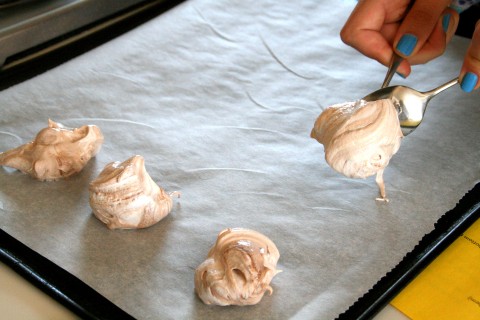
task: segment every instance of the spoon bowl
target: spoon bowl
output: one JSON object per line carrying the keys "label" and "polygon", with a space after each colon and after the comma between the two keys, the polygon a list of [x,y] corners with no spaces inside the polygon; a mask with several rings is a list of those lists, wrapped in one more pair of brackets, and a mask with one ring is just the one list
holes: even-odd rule
{"label": "spoon bowl", "polygon": [[404,86],[394,86],[382,88],[370,94],[361,99],[368,101],[374,101],[382,99],[391,99],[398,112],[398,115],[402,132],[405,137],[412,132],[419,126],[423,119],[428,103],[434,96],[458,83],[458,77],[438,87],[429,91],[423,92]]}

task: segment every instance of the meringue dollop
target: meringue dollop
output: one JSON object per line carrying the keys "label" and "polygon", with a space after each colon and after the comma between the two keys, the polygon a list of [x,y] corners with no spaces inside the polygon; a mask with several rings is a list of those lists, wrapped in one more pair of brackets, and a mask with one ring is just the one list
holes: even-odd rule
{"label": "meringue dollop", "polygon": [[377,174],[376,180],[381,198],[376,199],[387,201],[383,173],[391,158],[398,150],[403,137],[396,108],[390,98],[369,102],[362,100],[342,103],[331,106],[324,110],[316,120],[310,135],[324,146],[326,161],[334,170],[350,178],[365,178]]}
{"label": "meringue dollop", "polygon": [[144,228],[151,226],[159,221],[169,214],[172,208],[172,195],[179,195],[178,191],[168,194],[154,182],[146,171],[144,158],[140,155],[136,155],[123,162],[114,162],[107,164],[97,178],[90,183],[89,188],[90,195],[89,202],[95,216],[101,221],[106,224],[108,228],[113,229],[121,228],[121,229]]}
{"label": "meringue dollop", "polygon": [[104,138],[99,128],[94,125],[85,125],[79,128],[70,129],[64,127],[59,123],[49,120],[48,127],[43,129],[38,133],[33,141],[10,150],[0,153],[0,165],[11,167],[26,173],[39,180],[44,181],[56,180],[68,177],[81,171],[90,159],[96,155],[99,151],[103,142]]}
{"label": "meringue dollop", "polygon": [[202,301],[206,304],[211,304],[223,306],[230,305],[250,305],[257,304],[262,298],[266,290],[271,294],[273,290],[270,284],[273,277],[281,271],[276,270],[276,265],[280,255],[276,245],[266,236],[256,231],[240,228],[229,228],[220,232],[215,244],[210,250],[206,260],[198,266],[195,272],[195,290]]}

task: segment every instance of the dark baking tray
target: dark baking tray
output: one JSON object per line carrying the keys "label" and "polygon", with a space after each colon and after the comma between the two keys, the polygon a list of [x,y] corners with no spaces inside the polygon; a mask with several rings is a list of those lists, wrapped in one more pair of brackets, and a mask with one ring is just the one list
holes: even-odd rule
{"label": "dark baking tray", "polygon": [[50,296],[70,310],[82,319],[135,319],[99,293],[76,277],[54,263],[31,249],[4,231],[0,229],[0,260],[16,272],[45,293]]}
{"label": "dark baking tray", "polygon": [[401,262],[381,279],[363,296],[354,303],[348,310],[337,317],[338,320],[367,319],[371,319],[379,312],[409,283],[437,257],[454,241],[459,237],[480,217],[480,183],[477,183],[474,188],[467,193],[459,202],[456,207],[443,215],[437,222],[433,231],[425,235],[415,248],[405,256]]}
{"label": "dark baking tray", "polygon": [[[338,320],[371,319],[379,312],[411,281],[446,248],[454,241],[480,217],[480,182],[459,201],[456,207],[443,215],[437,222],[433,231],[423,237],[417,246],[403,258],[401,262],[384,277],[377,282],[366,294],[359,299],[346,311],[337,317]],[[133,317],[115,305],[110,301],[76,277],[26,246],[4,231],[0,229],[0,260],[44,292],[56,300],[83,319],[133,319]]]}

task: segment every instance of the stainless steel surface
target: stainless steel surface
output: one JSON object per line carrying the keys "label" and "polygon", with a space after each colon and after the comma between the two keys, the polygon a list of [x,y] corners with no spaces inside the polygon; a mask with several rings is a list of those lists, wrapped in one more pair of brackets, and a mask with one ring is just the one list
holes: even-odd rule
{"label": "stainless steel surface", "polygon": [[400,56],[393,52],[393,55],[385,78],[381,88],[386,88],[389,84],[399,66],[404,59]]}
{"label": "stainless steel surface", "polygon": [[362,98],[367,101],[373,101],[381,99],[392,99],[395,106],[399,113],[400,126],[404,135],[405,136],[414,131],[421,123],[428,104],[429,102],[434,96],[458,83],[458,77],[436,88],[426,92],[420,92],[411,88],[403,86],[393,86],[380,89]]}
{"label": "stainless steel surface", "polygon": [[77,30],[98,22],[142,2],[152,2],[143,0],[53,0],[49,1],[25,1],[18,4],[6,5],[0,8],[0,69],[4,69],[7,59],[13,56],[35,47],[63,36]]}

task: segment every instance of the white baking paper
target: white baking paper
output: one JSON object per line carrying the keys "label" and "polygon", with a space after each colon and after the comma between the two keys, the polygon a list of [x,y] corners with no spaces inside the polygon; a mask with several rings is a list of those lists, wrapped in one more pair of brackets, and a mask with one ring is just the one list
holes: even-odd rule
{"label": "white baking paper", "polygon": [[[0,228],[84,281],[137,319],[334,319],[375,284],[409,252],[442,214],[454,207],[459,199],[480,179],[480,123],[479,92],[465,94],[457,86],[431,100],[423,124],[405,139],[384,174],[389,203],[375,202],[378,190],[373,177],[363,180],[348,179],[333,171],[324,160],[323,146],[308,136],[315,120],[322,110],[331,104],[358,99],[380,87],[387,69],[342,43],[338,34],[356,1],[276,1],[190,0],[124,35],[35,78],[0,92],[0,150],[4,151],[32,140],[38,131],[46,126],[49,118],[71,128],[93,123],[103,130],[105,141],[101,151],[80,174],[64,181],[40,182],[15,170],[0,168]],[[204,260],[218,233],[228,227],[252,228],[274,240],[281,254],[278,267],[283,271],[272,280],[273,293],[254,306],[240,307],[205,306],[194,293],[194,269]],[[170,215],[152,227],[141,230],[110,230],[94,217],[88,202],[88,186],[108,162],[125,160],[135,154],[144,156],[148,173],[164,190],[181,192]],[[457,76],[469,39],[455,37],[444,56],[423,66],[416,66],[408,80],[395,77],[392,82],[427,91]]]}

